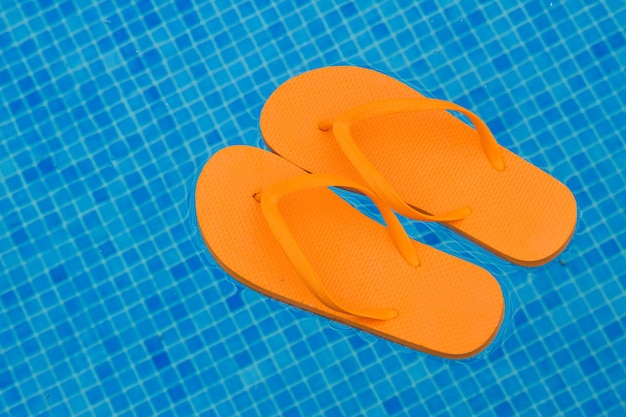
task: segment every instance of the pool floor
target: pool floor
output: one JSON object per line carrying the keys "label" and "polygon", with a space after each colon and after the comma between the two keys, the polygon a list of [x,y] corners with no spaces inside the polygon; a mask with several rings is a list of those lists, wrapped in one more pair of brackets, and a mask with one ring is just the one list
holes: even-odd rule
{"label": "pool floor", "polygon": [[[592,1],[570,0],[285,1],[105,0],[32,1],[0,0],[0,415],[13,416],[194,416],[350,416],[355,415],[474,416],[623,416],[626,412],[626,153],[626,3],[621,0]],[[411,237],[485,267],[502,284],[507,308],[503,327],[494,342],[477,357],[460,361],[437,358],[335,323],[267,298],[240,284],[219,267],[207,250],[198,231],[193,202],[195,181],[203,165],[218,149],[238,143],[264,147],[259,130],[259,115],[265,101],[279,84],[307,70],[335,64],[364,66],[389,74],[423,92],[467,107],[485,120],[501,144],[553,175],[573,191],[580,209],[577,230],[565,253],[541,268],[518,267],[487,253],[441,226],[402,220]],[[374,208],[362,198],[345,197],[369,215]]]}

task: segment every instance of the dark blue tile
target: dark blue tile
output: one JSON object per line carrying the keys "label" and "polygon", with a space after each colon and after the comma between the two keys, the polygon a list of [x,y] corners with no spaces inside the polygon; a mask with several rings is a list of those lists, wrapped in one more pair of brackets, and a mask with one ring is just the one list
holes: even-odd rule
{"label": "dark blue tile", "polygon": [[171,363],[169,358],[165,352],[163,352],[152,357],[153,362],[155,366],[157,369],[161,369],[170,365]]}

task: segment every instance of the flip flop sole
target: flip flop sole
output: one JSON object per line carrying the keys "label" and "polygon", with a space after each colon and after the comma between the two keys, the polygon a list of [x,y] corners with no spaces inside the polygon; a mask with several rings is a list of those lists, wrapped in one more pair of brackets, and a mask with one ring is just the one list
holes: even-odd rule
{"label": "flip flop sole", "polygon": [[328,292],[344,304],[386,307],[397,309],[399,316],[387,321],[362,318],[338,312],[322,304],[308,289],[273,236],[254,195],[274,183],[304,173],[301,169],[272,153],[245,146],[234,146],[218,151],[207,163],[200,174],[196,188],[196,210],[199,227],[205,243],[219,264],[232,276],[243,284],[265,295],[297,307],[413,348],[429,353],[450,358],[461,358],[474,355],[486,347],[496,335],[503,317],[504,303],[500,286],[488,272],[479,267],[414,241],[422,265],[418,267],[410,266],[398,251],[385,227],[365,216],[327,188],[309,189],[285,196],[279,203],[281,213],[291,232],[317,272]]}
{"label": "flip flop sole", "polygon": [[[352,127],[352,135],[359,148],[399,195],[411,206],[427,214],[437,214],[461,207],[468,207],[473,211],[466,219],[445,223],[449,227],[496,254],[515,263],[527,266],[537,266],[552,260],[566,247],[574,232],[577,219],[576,201],[567,187],[545,172],[506,149],[502,149],[506,167],[502,172],[495,170],[486,158],[474,129],[447,111],[431,110],[377,117],[361,121]],[[323,131],[318,127],[321,121],[331,121],[347,110],[363,104],[384,99],[423,98],[422,94],[393,78],[372,70],[355,67],[327,67],[306,72],[285,82],[269,97],[262,111],[260,123],[262,136],[272,150],[308,172],[330,173],[340,175],[365,184],[339,147],[331,131]]]}

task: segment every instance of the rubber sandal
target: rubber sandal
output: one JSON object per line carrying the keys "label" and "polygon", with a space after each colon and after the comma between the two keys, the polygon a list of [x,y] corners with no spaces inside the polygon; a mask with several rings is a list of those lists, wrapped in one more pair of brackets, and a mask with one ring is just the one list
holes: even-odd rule
{"label": "rubber sandal", "polygon": [[[400,214],[419,220],[442,221],[447,226],[494,253],[514,263],[526,266],[539,266],[552,260],[566,247],[574,232],[577,216],[576,201],[567,187],[537,167],[498,145],[484,122],[466,109],[449,102],[427,98],[410,87],[388,76],[372,70],[356,67],[327,67],[306,72],[285,82],[269,97],[262,111],[260,122],[262,136],[270,149],[308,172],[337,174],[353,180],[372,189]],[[452,110],[462,113],[471,120],[474,128],[445,110]]]}
{"label": "rubber sandal", "polygon": [[[333,175],[309,174],[275,154],[248,146],[233,146],[218,151],[205,165],[197,182],[195,199],[198,224],[205,243],[217,262],[232,276],[245,285],[265,295],[297,307],[430,354],[451,358],[469,357],[483,350],[496,335],[503,317],[504,303],[500,286],[488,272],[479,267],[409,239],[394,213],[376,195],[356,182]],[[332,185],[355,190],[369,196],[379,208],[388,228],[365,216],[326,187]]]}

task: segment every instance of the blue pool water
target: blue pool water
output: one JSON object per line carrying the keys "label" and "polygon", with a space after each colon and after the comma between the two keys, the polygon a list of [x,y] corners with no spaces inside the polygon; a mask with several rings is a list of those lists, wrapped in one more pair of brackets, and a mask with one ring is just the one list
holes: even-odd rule
{"label": "blue pool water", "polygon": [[[124,415],[200,416],[507,415],[623,416],[626,411],[626,94],[626,4],[621,0],[592,1],[566,0],[317,1],[177,1],[0,0],[0,414],[12,416]],[[238,284],[215,264],[201,241],[193,211],[193,188],[200,168],[220,148],[234,144],[261,145],[258,118],[264,101],[279,84],[305,70],[336,63],[366,66],[392,75],[439,98],[455,101],[482,116],[502,144],[565,182],[577,197],[580,213],[578,229],[568,250],[547,266],[531,269],[514,266],[485,253],[439,226],[404,221],[413,237],[486,267],[506,289],[507,315],[502,331],[489,349],[471,360],[452,361],[430,356],[335,324],[268,299]],[[355,200],[365,212],[372,207]]]}

